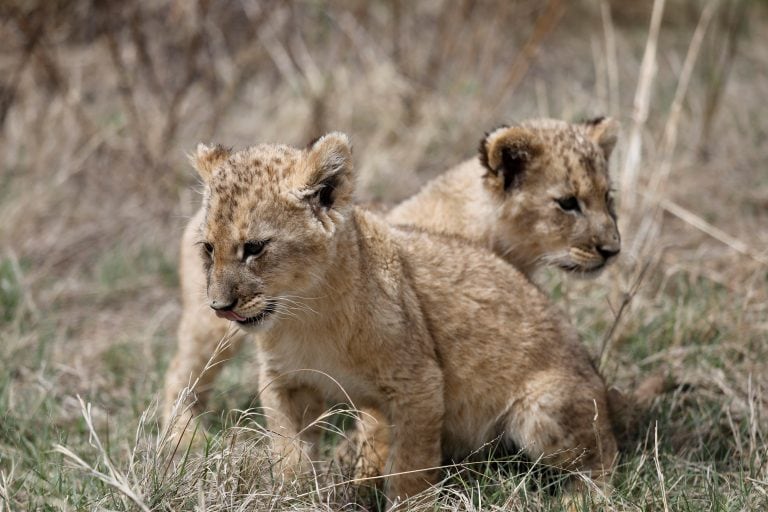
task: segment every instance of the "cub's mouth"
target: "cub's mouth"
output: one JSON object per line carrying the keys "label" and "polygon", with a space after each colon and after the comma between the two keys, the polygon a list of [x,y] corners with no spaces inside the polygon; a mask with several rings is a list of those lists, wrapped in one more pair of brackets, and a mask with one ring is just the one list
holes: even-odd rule
{"label": "cub's mouth", "polygon": [[557,262],[556,266],[567,273],[580,277],[587,278],[595,277],[602,273],[609,262],[605,260],[604,261],[588,265],[580,264],[570,261],[565,261]]}
{"label": "cub's mouth", "polygon": [[[549,259],[550,264],[554,264],[558,268],[576,277],[591,278],[598,276],[616,258],[610,257],[606,257],[597,251],[592,251],[573,246],[569,248],[568,251],[553,258]],[[611,256],[615,256],[618,252],[611,252]]]}
{"label": "cub's mouth", "polygon": [[264,308],[257,314],[251,317],[244,317],[233,311],[216,311],[216,316],[230,320],[242,325],[256,325],[261,323],[276,310],[276,306],[274,302],[268,301]]}

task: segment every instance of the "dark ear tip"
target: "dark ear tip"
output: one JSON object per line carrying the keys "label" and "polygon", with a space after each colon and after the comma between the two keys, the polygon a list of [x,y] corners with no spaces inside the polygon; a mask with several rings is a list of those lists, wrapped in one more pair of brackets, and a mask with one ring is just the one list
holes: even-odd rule
{"label": "dark ear tip", "polygon": [[483,138],[480,140],[478,150],[478,157],[480,162],[482,166],[490,170],[489,165],[488,159],[488,155],[487,138],[490,133],[486,132]]}
{"label": "dark ear tip", "polygon": [[592,141],[599,146],[602,151],[605,158],[609,158],[615,146],[618,139],[618,133],[620,129],[620,124],[615,118],[601,116],[586,121],[582,121],[581,124]]}
{"label": "dark ear tip", "polygon": [[491,171],[495,171],[490,166],[489,161],[489,157],[488,153],[489,149],[489,139],[492,135],[501,130],[509,128],[510,126],[506,124],[501,124],[491,130],[485,132],[483,138],[480,140],[478,150],[478,157],[480,162],[482,166]]}
{"label": "dark ear tip", "polygon": [[602,115],[590,118],[585,118],[578,121],[578,124],[580,124],[588,126],[594,126],[598,125],[604,121],[606,120],[606,116]]}

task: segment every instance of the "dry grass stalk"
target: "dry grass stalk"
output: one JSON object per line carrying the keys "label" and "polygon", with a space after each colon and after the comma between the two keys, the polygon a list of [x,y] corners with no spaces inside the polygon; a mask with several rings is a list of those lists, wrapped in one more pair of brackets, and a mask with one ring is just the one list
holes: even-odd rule
{"label": "dry grass stalk", "polygon": [[713,225],[694,213],[675,203],[667,199],[657,199],[660,207],[695,228],[726,245],[735,251],[749,257],[758,262],[764,265],[768,265],[768,258],[765,252],[761,253],[745,242],[729,234]]}
{"label": "dry grass stalk", "polygon": [[604,376],[607,372],[607,366],[614,354],[616,340],[618,339],[619,327],[624,316],[628,312],[632,302],[639,291],[648,270],[651,266],[651,262],[647,261],[644,265],[640,267],[628,291],[622,294],[621,301],[618,309],[614,314],[614,319],[603,339],[599,354],[599,370]]}
{"label": "dry grass stalk", "polygon": [[2,510],[9,512],[13,512],[11,506],[12,502],[10,498],[9,487],[8,482],[13,479],[13,467],[10,472],[10,476],[6,476],[6,471],[0,471],[0,503],[3,507]]}
{"label": "dry grass stalk", "polygon": [[669,507],[665,482],[665,480],[660,460],[658,446],[659,448],[658,435],[658,423],[655,423],[654,428],[654,460],[660,487],[663,504],[663,508],[665,512],[669,512]]}
{"label": "dry grass stalk", "polygon": [[609,106],[609,114],[612,116],[618,116],[620,111],[620,89],[617,48],[616,43],[615,29],[608,0],[601,0],[601,13],[605,42],[606,64],[608,80]]}
{"label": "dry grass stalk", "polygon": [[678,130],[682,108],[689,86],[694,67],[697,61],[702,42],[718,5],[718,0],[710,0],[703,10],[696,29],[691,40],[682,69],[665,127],[662,143],[660,163],[650,177],[648,187],[648,194],[643,196],[645,200],[640,207],[640,211],[644,212],[632,245],[631,254],[638,255],[647,247],[652,246],[661,228],[660,208],[657,199],[668,181],[671,171],[677,142]]}
{"label": "dry grass stalk", "polygon": [[121,472],[115,466],[111,460],[108,452],[103,445],[94,426],[91,403],[85,403],[79,395],[77,398],[80,404],[82,416],[88,429],[91,443],[97,450],[104,465],[107,469],[106,473],[101,471],[96,467],[90,465],[68,448],[60,444],[54,445],[54,450],[62,454],[79,468],[87,472],[93,477],[98,479],[117,490],[120,494],[129,499],[144,512],[149,512],[150,510],[138,491],[134,490],[134,484]]}
{"label": "dry grass stalk", "polygon": [[648,117],[652,87],[657,68],[656,62],[659,32],[663,15],[665,0],[654,0],[651,20],[634,100],[633,123],[629,136],[625,158],[622,168],[620,183],[620,201],[622,210],[631,214],[635,211],[638,180],[642,157],[642,134]]}

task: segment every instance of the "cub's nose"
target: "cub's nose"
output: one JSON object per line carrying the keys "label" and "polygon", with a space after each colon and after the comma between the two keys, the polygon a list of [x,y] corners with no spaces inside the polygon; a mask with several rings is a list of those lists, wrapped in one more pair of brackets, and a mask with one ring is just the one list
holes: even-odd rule
{"label": "cub's nose", "polygon": [[210,301],[210,307],[217,311],[232,311],[237,303],[237,299],[231,301],[227,303],[225,300],[217,300],[215,299]]}
{"label": "cub's nose", "polygon": [[611,245],[605,245],[603,246],[599,246],[596,248],[598,253],[606,260],[607,260],[619,254],[620,250],[620,246],[616,245],[617,246]]}

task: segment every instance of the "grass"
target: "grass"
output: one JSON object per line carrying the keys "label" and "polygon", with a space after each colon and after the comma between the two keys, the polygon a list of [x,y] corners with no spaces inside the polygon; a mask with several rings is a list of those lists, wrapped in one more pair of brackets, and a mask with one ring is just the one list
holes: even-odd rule
{"label": "grass", "polygon": [[[204,441],[193,449],[171,443],[157,424],[157,398],[172,351],[180,308],[175,263],[182,226],[197,206],[196,182],[184,156],[199,141],[243,145],[266,140],[302,144],[324,130],[342,129],[353,135],[361,201],[389,205],[412,193],[420,183],[473,154],[482,132],[504,122],[545,115],[570,119],[607,113],[620,119],[625,127],[613,163],[616,186],[623,184],[628,161],[638,174],[620,191],[624,256],[614,268],[595,281],[576,281],[548,271],[540,282],[569,316],[596,357],[612,332],[603,372],[609,383],[628,390],[656,371],[669,374],[679,385],[653,402],[626,441],[608,500],[595,508],[607,510],[759,510],[768,508],[768,428],[766,414],[768,374],[768,182],[765,175],[768,83],[755,71],[768,66],[768,53],[760,36],[768,29],[766,2],[721,1],[705,30],[698,54],[688,50],[706,2],[668,0],[662,19],[651,73],[639,73],[648,35],[651,3],[586,0],[575,2],[463,2],[378,2],[353,5],[317,2],[230,2],[206,10],[206,2],[95,3],[79,0],[68,6],[58,2],[6,2],[0,13],[0,195],[0,507],[4,510],[325,510],[359,510],[382,503],[376,495],[362,493],[322,465],[315,478],[294,482],[280,479],[258,414],[231,413],[254,405],[253,352],[239,354],[216,383]],[[446,469],[444,483],[427,495],[425,510],[562,510],[562,479],[519,457],[497,454]],[[647,90],[648,119],[636,125],[631,113],[639,83]],[[329,450],[347,421],[335,409],[325,441]],[[625,158],[635,133],[641,148],[637,161]],[[648,269],[635,293],[631,284],[644,266]],[[641,227],[648,232],[647,242],[635,244]],[[683,69],[692,77],[685,88],[679,85]],[[626,306],[615,326],[617,310],[626,297]]]}
{"label": "grass", "polygon": [[9,322],[15,317],[17,309],[20,305],[21,299],[21,290],[19,285],[17,272],[13,261],[9,259],[0,260],[0,310],[1,316],[4,322]]}

